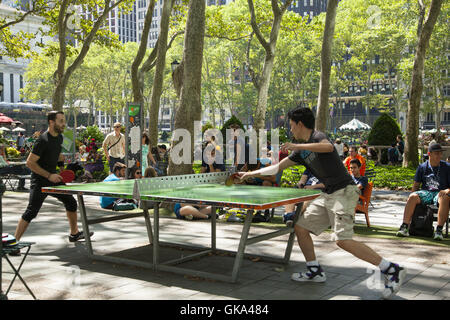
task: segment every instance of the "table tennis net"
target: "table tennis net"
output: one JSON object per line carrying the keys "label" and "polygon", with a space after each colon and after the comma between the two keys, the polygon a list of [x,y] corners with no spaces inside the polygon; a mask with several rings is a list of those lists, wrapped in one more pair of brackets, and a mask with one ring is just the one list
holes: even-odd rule
{"label": "table tennis net", "polygon": [[152,191],[165,189],[182,188],[187,188],[190,186],[197,186],[203,184],[224,184],[231,172],[217,172],[215,173],[211,173],[193,174],[169,176],[149,178],[136,179],[134,184],[133,195],[135,199],[140,199],[140,195],[148,195],[152,193]]}

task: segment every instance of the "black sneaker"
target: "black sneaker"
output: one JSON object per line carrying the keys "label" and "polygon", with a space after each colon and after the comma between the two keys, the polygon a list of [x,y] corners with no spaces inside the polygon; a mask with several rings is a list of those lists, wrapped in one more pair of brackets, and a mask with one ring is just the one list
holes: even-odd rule
{"label": "black sneaker", "polygon": [[[75,242],[80,240],[85,239],[85,236],[83,231],[82,231],[78,232],[78,233],[74,235],[70,234],[69,237],[69,241],[71,242]],[[93,232],[91,232],[90,231],[89,236],[91,236],[95,233]]]}

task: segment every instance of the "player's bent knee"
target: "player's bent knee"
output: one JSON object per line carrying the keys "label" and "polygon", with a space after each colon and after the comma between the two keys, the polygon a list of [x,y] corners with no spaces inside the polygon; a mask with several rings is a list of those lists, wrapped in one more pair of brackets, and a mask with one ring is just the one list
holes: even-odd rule
{"label": "player's bent knee", "polygon": [[32,211],[27,209],[23,215],[22,214],[22,219],[29,223],[37,216],[38,212],[39,211]]}
{"label": "player's bent knee", "polygon": [[294,227],[294,229],[295,233],[299,236],[302,236],[309,235],[309,230],[306,229],[296,224]]}
{"label": "player's bent knee", "polygon": [[72,197],[73,198],[69,198],[65,201],[64,202],[65,208],[67,212],[77,212],[77,204],[76,200]]}
{"label": "player's bent knee", "polygon": [[411,193],[409,196],[407,201],[410,202],[419,203],[421,202],[420,199],[419,195],[415,193]]}

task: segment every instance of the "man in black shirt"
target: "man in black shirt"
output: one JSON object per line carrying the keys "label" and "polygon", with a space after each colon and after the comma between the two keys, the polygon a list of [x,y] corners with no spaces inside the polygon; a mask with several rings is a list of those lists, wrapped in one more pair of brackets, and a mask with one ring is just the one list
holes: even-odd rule
{"label": "man in black shirt", "polygon": [[331,225],[336,243],[341,248],[361,259],[379,267],[385,276],[385,288],[383,292],[383,297],[388,298],[399,290],[406,275],[406,269],[384,259],[366,245],[352,239],[353,233],[353,218],[359,192],[352,178],[343,164],[335,148],[324,133],[314,130],[315,118],[313,112],[308,108],[299,107],[291,110],[288,114],[292,134],[297,141],[303,141],[303,143],[285,143],[280,149],[292,151],[289,157],[284,159],[278,164],[249,173],[239,173],[240,178],[244,179],[254,176],[268,174],[274,174],[274,171],[281,171],[293,165],[302,164],[326,186],[319,197],[311,201],[304,213],[300,216],[294,228],[300,247],[305,257],[308,271],[292,274],[291,280],[303,282],[324,282],[326,277],[315,256],[314,246],[310,233],[318,235],[324,231]]}
{"label": "man in black shirt", "polygon": [[[42,193],[41,188],[44,187],[64,184],[60,175],[56,173],[56,165],[60,167],[64,166],[64,158],[61,153],[63,140],[62,134],[65,128],[65,117],[63,111],[51,111],[47,114],[48,126],[48,130],[42,134],[40,136],[35,143],[32,150],[27,159],[27,165],[32,172],[31,177],[29,203],[24,213],[18,223],[15,233],[16,240],[20,240],[32,219],[36,217],[44,201],[48,194]],[[77,217],[77,203],[72,195],[55,194],[51,194],[64,204],[70,227],[69,241],[74,242],[84,238],[83,232],[78,230]],[[21,252],[16,252],[17,256]]]}

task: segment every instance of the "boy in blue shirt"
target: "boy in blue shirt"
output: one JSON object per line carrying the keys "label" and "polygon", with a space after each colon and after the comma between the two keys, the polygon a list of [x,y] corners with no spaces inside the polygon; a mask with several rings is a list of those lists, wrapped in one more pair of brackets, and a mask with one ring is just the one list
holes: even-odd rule
{"label": "boy in blue shirt", "polygon": [[361,193],[362,195],[363,193],[365,188],[368,184],[368,181],[367,177],[363,176],[360,174],[361,162],[357,159],[353,159],[350,161],[350,165],[351,175],[354,181]]}
{"label": "boy in blue shirt", "polygon": [[[441,160],[443,150],[440,144],[436,143],[430,145],[428,151],[429,159],[423,163],[417,168],[411,193],[406,204],[404,212],[403,222],[396,236],[405,237],[409,236],[409,226],[416,206],[421,203],[425,205],[433,204],[439,207],[438,214],[438,224],[434,236],[434,240],[443,240],[442,230],[445,222],[448,218],[449,211],[450,181],[450,165],[448,162]],[[418,189],[421,185],[421,190]]]}
{"label": "boy in blue shirt", "polygon": [[[117,181],[121,178],[125,177],[126,171],[126,165],[120,162],[116,162],[113,167],[113,173],[108,176],[108,177],[104,179],[105,183],[107,181]],[[100,197],[100,204],[102,208],[107,209],[112,209],[114,205],[114,201],[118,199],[114,198],[108,197]]]}

